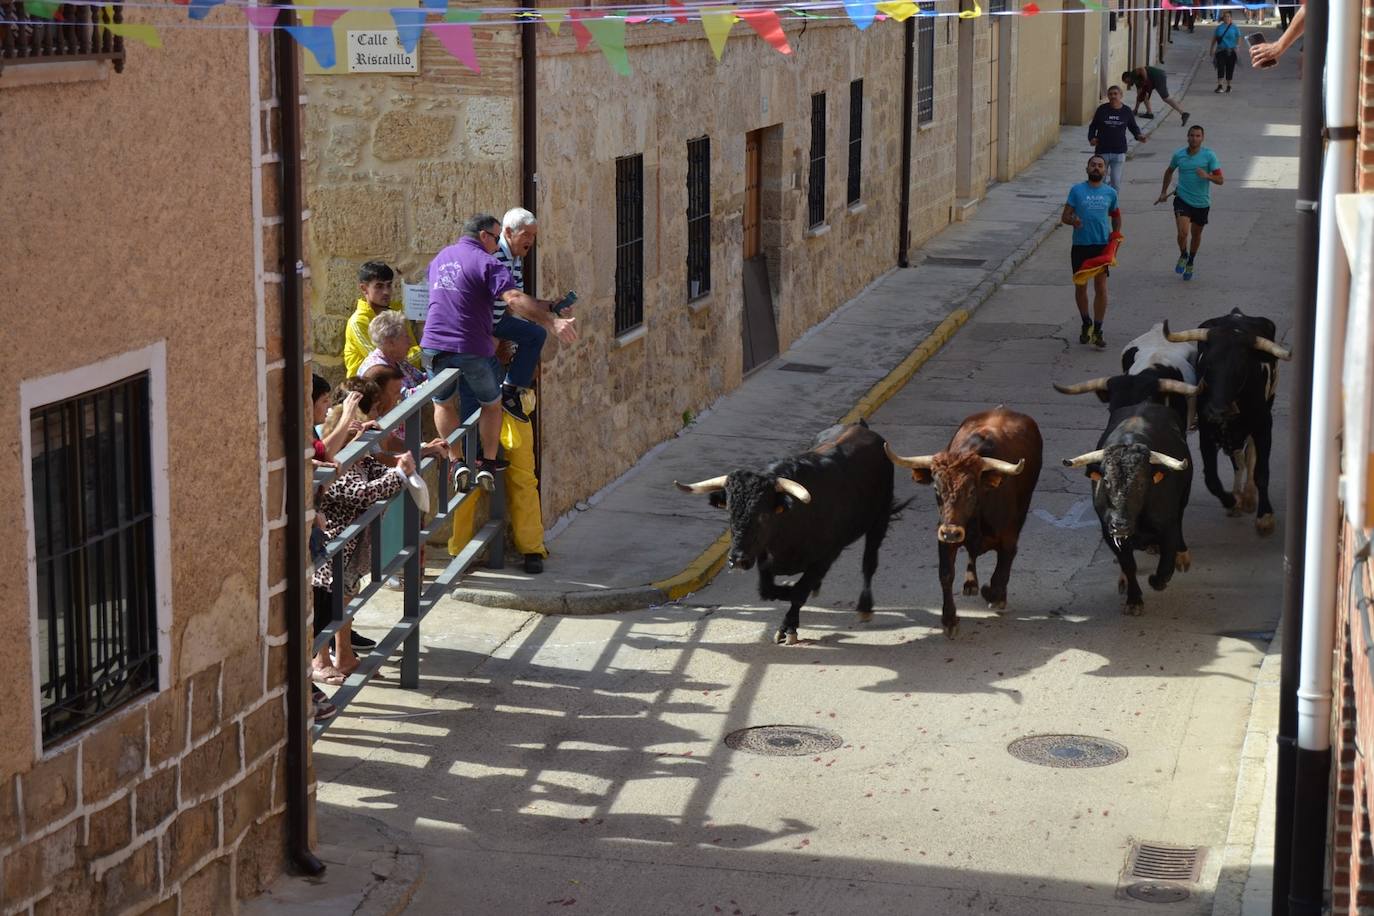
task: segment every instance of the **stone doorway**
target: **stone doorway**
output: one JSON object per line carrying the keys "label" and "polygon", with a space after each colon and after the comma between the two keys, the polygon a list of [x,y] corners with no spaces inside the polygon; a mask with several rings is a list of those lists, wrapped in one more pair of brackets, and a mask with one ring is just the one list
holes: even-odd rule
{"label": "stone doorway", "polygon": [[742,319],[743,371],[746,375],[778,355],[778,341],[772,291],[779,261],[781,186],[781,125],[776,125],[746,133],[746,190],[743,220],[743,285],[744,307]]}

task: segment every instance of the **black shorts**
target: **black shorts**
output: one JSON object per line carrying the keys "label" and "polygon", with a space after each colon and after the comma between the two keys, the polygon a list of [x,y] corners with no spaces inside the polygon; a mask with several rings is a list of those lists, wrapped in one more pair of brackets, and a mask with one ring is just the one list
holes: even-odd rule
{"label": "black shorts", "polygon": [[1184,201],[1175,194],[1173,203],[1174,215],[1188,218],[1195,226],[1207,226],[1210,207],[1200,208],[1191,205]]}
{"label": "black shorts", "polygon": [[[1107,243],[1095,245],[1072,245],[1071,250],[1071,263],[1073,272],[1077,273],[1086,261],[1103,253],[1107,247]],[[1109,268],[1104,268],[1103,276],[1109,275]]]}

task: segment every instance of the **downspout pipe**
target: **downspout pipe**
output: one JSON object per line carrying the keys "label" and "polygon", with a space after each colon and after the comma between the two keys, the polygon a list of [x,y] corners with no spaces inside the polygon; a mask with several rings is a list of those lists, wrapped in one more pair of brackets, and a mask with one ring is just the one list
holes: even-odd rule
{"label": "downspout pipe", "polygon": [[[520,27],[521,67],[521,198],[523,207],[538,216],[537,199],[537,30],[532,23],[539,21],[533,17],[526,17]],[[531,296],[537,294],[537,269],[535,248],[523,258],[525,292]],[[534,10],[535,6],[527,5],[523,9]]]}
{"label": "downspout pipe", "polygon": [[309,792],[310,736],[306,714],[308,687],[305,585],[306,556],[305,461],[302,300],[303,259],[302,218],[301,131],[299,113],[300,75],[297,50],[285,27],[296,23],[293,8],[283,5],[278,28],[273,31],[275,66],[275,91],[280,113],[280,135],[281,299],[281,329],[284,354],[282,432],[285,442],[286,558],[287,700],[286,778],[288,853],[291,864],[304,875],[320,875],[326,868],[310,848],[311,802]]}
{"label": "downspout pipe", "polygon": [[903,24],[903,39],[904,43],[901,166],[899,205],[898,250],[897,265],[901,268],[909,268],[909,236],[910,190],[913,148],[913,114],[915,98],[914,83],[914,62],[916,35],[916,23],[914,17],[908,17]]}
{"label": "downspout pipe", "polygon": [[[1312,405],[1312,347],[1315,319],[1319,225],[1316,203],[1320,195],[1323,152],[1322,79],[1310,78],[1301,81],[1299,167],[1295,207],[1297,212],[1295,288],[1291,344],[1294,356],[1291,377],[1289,442],[1290,452],[1286,492],[1284,570],[1277,761],[1273,889],[1271,900],[1271,916],[1288,915],[1292,864],[1297,742],[1297,697],[1301,645],[1304,578],[1304,528],[1306,520]],[[1324,34],[1328,17],[1327,0],[1308,0],[1306,25],[1313,35]],[[1325,62],[1325,41],[1306,42],[1304,65],[1306,74],[1322,74]]]}
{"label": "downspout pipe", "polygon": [[1330,803],[1332,674],[1336,620],[1338,485],[1340,467],[1341,387],[1350,273],[1337,222],[1335,195],[1353,190],[1357,106],[1359,0],[1334,0],[1329,6],[1325,100],[1327,146],[1322,179],[1316,313],[1313,347],[1313,416],[1306,530],[1307,573],[1303,591],[1303,624],[1298,706],[1298,743],[1290,911],[1295,916],[1321,914],[1326,860],[1328,807]]}

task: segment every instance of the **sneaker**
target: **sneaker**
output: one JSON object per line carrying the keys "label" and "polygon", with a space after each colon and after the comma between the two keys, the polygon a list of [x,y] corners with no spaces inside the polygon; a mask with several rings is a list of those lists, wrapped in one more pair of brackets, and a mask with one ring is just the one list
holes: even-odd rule
{"label": "sneaker", "polygon": [[333,718],[337,715],[338,711],[337,707],[327,698],[321,693],[319,697],[314,698],[312,705],[313,718],[315,722],[320,722],[327,721]]}
{"label": "sneaker", "polygon": [[471,482],[471,470],[465,463],[459,462],[451,466],[451,481],[454,492],[463,493],[468,492]]}
{"label": "sneaker", "polygon": [[1214,90],[1214,94],[1219,94],[1223,92],[1223,88],[1221,84],[1218,84]]}
{"label": "sneaker", "polygon": [[1180,255],[1176,263],[1175,270],[1177,274],[1183,274],[1188,264],[1188,260],[1186,255]]}
{"label": "sneaker", "polygon": [[509,465],[507,461],[499,459],[478,458],[477,463],[477,471],[475,482],[477,486],[489,492],[495,491],[495,473],[503,472]]}
{"label": "sneaker", "polygon": [[1079,344],[1088,344],[1090,341],[1091,325],[1086,325],[1082,327],[1079,337]]}
{"label": "sneaker", "polygon": [[528,574],[539,574],[543,572],[543,559],[541,555],[537,553],[524,554],[524,571]]}
{"label": "sneaker", "polygon": [[1194,272],[1194,266],[1192,263],[1188,263],[1183,272],[1182,276],[1185,281],[1189,281],[1193,278]]}
{"label": "sneaker", "polygon": [[350,641],[354,650],[370,651],[376,647],[377,642],[359,633],[355,630],[350,630]]}
{"label": "sneaker", "polygon": [[1186,126],[1190,117],[1190,112],[1182,112],[1181,117],[1181,126],[1187,127]]}
{"label": "sneaker", "polygon": [[518,422],[530,423],[529,415],[524,411],[518,387],[503,384],[501,402],[503,411]]}
{"label": "sneaker", "polygon": [[389,590],[396,591],[404,591],[404,582],[399,576],[390,576],[384,583],[383,587]]}
{"label": "sneaker", "polygon": [[1225,88],[1225,92],[1229,94],[1232,90],[1232,87],[1228,84]]}
{"label": "sneaker", "polygon": [[1154,117],[1153,113],[1149,112],[1145,112],[1136,116],[1140,118],[1152,120]]}
{"label": "sneaker", "polygon": [[1091,336],[1091,344],[1099,349],[1103,349],[1106,345],[1104,336],[1101,330],[1094,330]]}

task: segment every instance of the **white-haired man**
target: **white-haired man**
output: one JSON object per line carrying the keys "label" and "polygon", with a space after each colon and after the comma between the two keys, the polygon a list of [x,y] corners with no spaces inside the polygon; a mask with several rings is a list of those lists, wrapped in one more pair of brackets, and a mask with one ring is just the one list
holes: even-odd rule
{"label": "white-haired man", "polygon": [[[493,333],[497,339],[509,341],[515,346],[515,354],[509,363],[503,384],[501,401],[504,411],[516,420],[530,422],[521,402],[520,389],[530,387],[547,336],[551,333],[564,343],[576,341],[575,319],[553,314],[551,300],[536,300],[537,308],[533,310],[510,307],[506,300],[498,297],[493,300]],[[530,211],[517,207],[507,211],[503,217],[501,237],[495,256],[511,273],[517,288],[524,292],[523,259],[533,247],[538,229],[536,218]]]}

